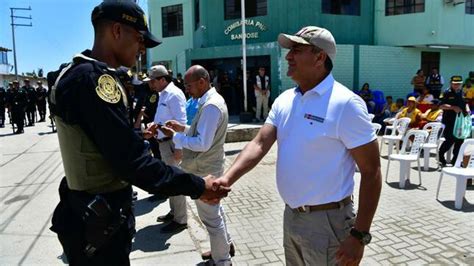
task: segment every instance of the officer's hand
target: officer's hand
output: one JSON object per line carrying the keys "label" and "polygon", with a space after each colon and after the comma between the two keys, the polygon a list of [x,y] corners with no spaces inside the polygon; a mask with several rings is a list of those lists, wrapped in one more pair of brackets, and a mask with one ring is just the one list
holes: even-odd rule
{"label": "officer's hand", "polygon": [[452,106],[453,112],[454,110],[457,114],[458,113],[462,112],[462,109],[457,106]]}
{"label": "officer's hand", "polygon": [[174,154],[173,152],[173,157],[175,161],[176,162],[180,162],[183,156],[183,154],[182,149],[175,149]]}
{"label": "officer's hand", "polygon": [[175,132],[172,128],[165,126],[161,126],[157,128],[162,132],[162,133],[168,137],[173,137],[173,136]]}
{"label": "officer's hand", "polygon": [[147,128],[143,132],[143,136],[145,139],[149,139],[156,135],[157,134],[157,130],[159,126],[160,125],[155,124],[151,123],[153,124],[149,124]]}
{"label": "officer's hand", "polygon": [[214,186],[214,181],[215,177],[211,175],[207,175],[209,176],[204,177],[205,185],[205,190],[203,194],[201,195],[200,200],[201,200],[209,204],[218,204],[221,198],[226,197],[231,190],[229,187],[226,187],[222,186],[218,187]]}
{"label": "officer's hand", "polygon": [[170,128],[174,130],[176,132],[184,132],[185,128],[185,125],[183,125],[177,121],[175,120],[168,120],[165,124],[165,126]]}
{"label": "officer's hand", "polygon": [[338,265],[359,265],[360,262],[363,256],[364,248],[364,247],[360,242],[360,241],[355,238],[351,236],[348,236],[341,244],[336,254],[336,260],[338,261]]}

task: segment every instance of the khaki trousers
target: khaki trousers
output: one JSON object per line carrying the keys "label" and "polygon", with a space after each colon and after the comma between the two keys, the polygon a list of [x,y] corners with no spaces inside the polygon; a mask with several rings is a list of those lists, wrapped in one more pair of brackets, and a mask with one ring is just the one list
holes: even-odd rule
{"label": "khaki trousers", "polygon": [[318,211],[306,213],[300,213],[293,210],[287,205],[284,212],[284,245],[286,265],[298,266],[299,265],[336,265],[336,253],[340,244],[350,234],[350,230],[354,224],[355,220],[355,215],[352,202],[343,208],[324,211]]}

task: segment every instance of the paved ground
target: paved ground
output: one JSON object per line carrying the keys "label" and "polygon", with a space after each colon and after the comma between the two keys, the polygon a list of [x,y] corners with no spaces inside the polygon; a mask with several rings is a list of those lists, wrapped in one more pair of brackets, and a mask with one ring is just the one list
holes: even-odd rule
{"label": "paved ground", "polygon": [[[474,265],[474,189],[467,190],[463,210],[454,210],[454,179],[446,176],[440,195],[440,201],[434,200],[439,173],[434,169],[422,173],[423,186],[411,185],[404,189],[398,189],[398,163],[393,163],[390,168],[388,184],[384,182],[382,196],[373,227],[373,243],[367,247],[363,265],[384,264],[449,264]],[[54,234],[49,231],[51,214],[58,199],[57,188],[63,172],[56,136],[44,122],[33,128],[26,128],[23,135],[11,135],[11,128],[0,129],[0,237],[0,265],[60,265],[64,263],[60,246]],[[284,264],[282,241],[282,211],[284,206],[275,188],[275,169],[276,147],[274,147],[261,163],[247,176],[243,177],[234,187],[231,196],[223,201],[226,210],[228,226],[237,248],[234,264],[240,265],[272,264],[277,265]],[[189,200],[190,228],[176,235],[163,235],[159,233],[160,224],[155,223],[156,215],[168,212],[168,202],[151,202],[146,199],[149,195],[141,190],[136,207],[137,219],[137,232],[131,257],[133,265],[165,264],[194,265],[201,262],[199,253],[209,247],[206,232],[197,217],[194,203]],[[226,144],[227,161],[232,162],[245,143]],[[412,169],[412,181],[417,182],[416,171]],[[382,159],[383,175],[388,161]],[[356,180],[360,178],[357,173]]]}

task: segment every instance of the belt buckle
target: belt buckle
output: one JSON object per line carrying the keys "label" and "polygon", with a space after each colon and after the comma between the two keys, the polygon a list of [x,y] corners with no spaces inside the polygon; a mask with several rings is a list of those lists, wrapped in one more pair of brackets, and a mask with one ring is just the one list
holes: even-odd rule
{"label": "belt buckle", "polygon": [[301,206],[297,208],[298,212],[303,213],[308,213],[310,212],[310,208],[304,205],[302,206]]}

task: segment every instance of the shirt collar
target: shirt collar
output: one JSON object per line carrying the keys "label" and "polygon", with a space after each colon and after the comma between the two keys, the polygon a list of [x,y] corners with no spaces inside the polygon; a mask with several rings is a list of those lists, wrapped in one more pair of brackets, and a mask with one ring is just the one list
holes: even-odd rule
{"label": "shirt collar", "polygon": [[[335,80],[334,79],[331,72],[326,77],[325,79],[324,79],[318,84],[310,90],[306,92],[311,94],[315,93],[321,96],[324,94],[329,90],[333,88]],[[299,85],[296,89],[297,92],[302,93],[300,88]]]}
{"label": "shirt collar", "polygon": [[161,92],[161,94],[166,93],[164,92],[168,93],[169,92],[169,88],[171,88],[172,82],[172,80]]}
{"label": "shirt collar", "polygon": [[198,103],[199,105],[203,105],[208,99],[212,94],[216,92],[216,89],[213,87],[211,87],[204,95],[199,98]]}

